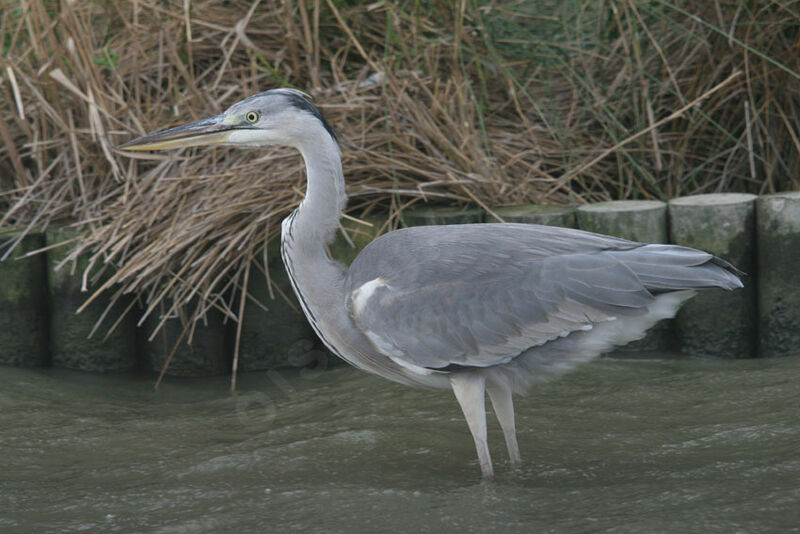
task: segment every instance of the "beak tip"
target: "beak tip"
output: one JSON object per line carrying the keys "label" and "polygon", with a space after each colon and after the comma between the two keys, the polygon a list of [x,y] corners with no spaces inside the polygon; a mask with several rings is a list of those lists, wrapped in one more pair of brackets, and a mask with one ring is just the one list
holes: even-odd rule
{"label": "beak tip", "polygon": [[194,146],[215,145],[225,144],[230,131],[235,127],[223,123],[219,117],[214,117],[171,128],[132,139],[117,146],[118,151],[150,151],[182,148]]}
{"label": "beak tip", "polygon": [[139,150],[135,144],[135,140],[131,140],[131,141],[126,142],[117,146],[116,148],[117,150],[126,151],[135,151]]}
{"label": "beak tip", "polygon": [[126,150],[131,151],[142,150],[141,146],[144,144],[145,146],[149,143],[142,143],[143,137],[136,137],[120,144],[116,146],[116,150]]}

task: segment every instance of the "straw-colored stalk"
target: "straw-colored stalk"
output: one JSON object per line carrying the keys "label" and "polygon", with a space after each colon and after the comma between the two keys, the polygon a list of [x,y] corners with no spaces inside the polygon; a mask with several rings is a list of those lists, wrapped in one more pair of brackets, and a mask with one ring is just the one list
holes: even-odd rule
{"label": "straw-colored stalk", "polygon": [[[88,290],[138,295],[144,317],[182,317],[188,329],[213,305],[235,320],[243,309],[238,300],[247,268],[278,230],[280,219],[300,202],[304,186],[300,159],[286,150],[253,151],[209,149],[131,157],[114,149],[120,142],[164,127],[218,113],[233,102],[260,90],[288,84],[308,91],[341,134],[351,214],[388,210],[395,225],[398,211],[418,202],[475,203],[489,207],[525,203],[574,203],[623,198],[666,198],[680,194],[725,190],[770,191],[799,185],[798,24],[799,2],[766,3],[755,13],[739,2],[681,7],[665,2],[602,2],[587,9],[539,14],[531,4],[512,0],[490,8],[464,2],[346,4],[329,0],[263,1],[12,2],[0,0],[0,32],[5,50],[0,63],[0,139],[1,224],[30,230],[58,222],[83,230],[70,256],[89,255],[91,268],[84,275]],[[103,267],[113,271],[104,286],[94,283]]]}

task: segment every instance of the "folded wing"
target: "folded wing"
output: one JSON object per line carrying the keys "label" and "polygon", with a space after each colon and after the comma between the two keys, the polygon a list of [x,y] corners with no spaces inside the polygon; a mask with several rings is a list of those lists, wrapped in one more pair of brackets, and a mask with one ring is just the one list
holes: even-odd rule
{"label": "folded wing", "polygon": [[592,329],[595,324],[645,314],[657,293],[707,287],[741,287],[734,269],[722,260],[701,251],[668,245],[646,245],[574,230],[532,225],[495,224],[413,228],[387,234],[365,248],[350,268],[346,282],[347,309],[355,323],[381,352],[399,364],[420,374],[462,367],[486,367],[506,363],[526,350],[573,332]]}

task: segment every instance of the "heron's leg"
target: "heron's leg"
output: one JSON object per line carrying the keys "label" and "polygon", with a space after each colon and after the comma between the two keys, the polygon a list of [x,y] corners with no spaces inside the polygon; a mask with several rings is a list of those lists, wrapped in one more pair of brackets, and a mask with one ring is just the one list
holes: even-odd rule
{"label": "heron's leg", "polygon": [[495,384],[487,383],[487,390],[496,415],[504,434],[510,459],[512,465],[519,465],[521,462],[521,456],[516,436],[515,425],[515,417],[512,396],[512,392],[509,388]]}
{"label": "heron's leg", "polygon": [[468,373],[458,373],[450,377],[451,386],[464,414],[475,443],[482,474],[485,478],[493,478],[493,468],[487,441],[487,429],[485,411],[485,381],[483,377]]}

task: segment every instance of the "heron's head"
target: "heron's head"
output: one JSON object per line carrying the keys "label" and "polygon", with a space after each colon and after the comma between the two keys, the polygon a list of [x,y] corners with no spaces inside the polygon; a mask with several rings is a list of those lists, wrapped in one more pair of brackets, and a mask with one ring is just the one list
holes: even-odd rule
{"label": "heron's head", "polygon": [[164,130],[138,138],[121,145],[120,149],[138,151],[214,145],[247,146],[284,145],[298,147],[304,142],[315,142],[313,137],[321,133],[335,139],[334,131],[304,93],[293,89],[281,88],[260,93],[249,97],[233,105],[220,115]]}

